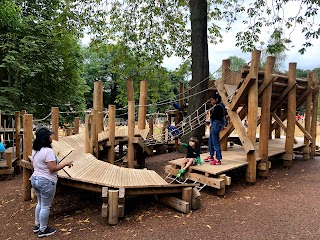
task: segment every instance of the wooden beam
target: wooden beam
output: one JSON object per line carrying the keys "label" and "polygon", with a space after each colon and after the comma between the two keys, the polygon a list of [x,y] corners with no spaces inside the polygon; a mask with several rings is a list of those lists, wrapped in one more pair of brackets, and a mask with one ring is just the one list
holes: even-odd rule
{"label": "wooden beam", "polygon": [[312,74],[312,78],[314,87],[312,107],[312,111],[311,128],[311,135],[313,139],[312,143],[311,144],[311,157],[315,157],[316,149],[316,145],[317,127],[318,108],[319,94],[319,86],[318,73],[315,71],[313,71]]}
{"label": "wooden beam", "polygon": [[[260,59],[261,51],[255,50],[252,53],[252,57],[250,69],[249,74],[255,80],[248,92],[248,138],[252,145],[254,146],[256,139],[257,122],[258,112],[258,76],[260,63]],[[252,183],[256,182],[256,156],[255,151],[247,152],[247,158],[248,164],[246,174],[246,180],[248,183]]]}
{"label": "wooden beam", "polygon": [[52,107],[51,110],[51,114],[52,130],[55,132],[52,137],[54,141],[55,140],[58,141],[59,139],[59,131],[58,133],[59,129],[59,108],[57,107]]}
{"label": "wooden beam", "polygon": [[299,122],[297,119],[295,123],[297,125],[299,129],[303,132],[304,135],[311,143],[313,139],[312,138],[312,137],[305,129]]}
{"label": "wooden beam", "polygon": [[129,101],[133,101],[135,100],[134,97],[134,91],[132,79],[127,79],[126,83],[127,91],[128,103]]}
{"label": "wooden beam", "polygon": [[[274,70],[275,61],[275,57],[271,56],[268,56],[267,58],[264,79],[264,81],[262,85],[266,85],[266,86],[262,92],[261,115],[261,119],[259,141],[259,154],[262,163],[268,163],[269,161],[268,151],[268,147],[270,128],[270,123],[271,119],[270,114],[271,103],[272,89],[272,84],[270,84],[275,77],[271,76]],[[269,174],[269,168],[264,169],[266,170],[260,170],[259,173],[260,176],[267,177]]]}
{"label": "wooden beam", "polygon": [[249,74],[247,76],[238,90],[231,103],[229,107],[231,111],[236,111],[242,102],[243,103],[246,98],[250,88],[256,82],[256,78],[253,76]]}
{"label": "wooden beam", "polygon": [[18,160],[21,160],[21,138],[20,134],[21,130],[21,122],[20,113],[21,112],[17,111],[15,113],[15,130],[16,128],[15,135],[16,152],[16,156]]}
{"label": "wooden beam", "polygon": [[119,190],[108,190],[108,209],[109,207],[108,216],[108,222],[110,225],[114,225],[118,223],[118,198]]}
{"label": "wooden beam", "polygon": [[[286,134],[287,134],[287,128],[284,124],[279,116],[277,116],[273,111],[272,116],[280,127],[281,127]],[[294,144],[297,144],[298,142],[294,137]]]}
{"label": "wooden beam", "polygon": [[248,137],[247,134],[245,127],[244,127],[242,122],[241,119],[237,113],[228,109],[230,105],[230,104],[226,95],[224,92],[223,82],[218,82],[216,85],[220,96],[222,97],[223,102],[225,105],[228,112],[228,114],[235,128],[243,146],[246,152],[246,153],[253,152],[255,151],[254,144],[252,144],[252,143]]}
{"label": "wooden beam", "polygon": [[139,104],[138,121],[138,129],[145,129],[146,122],[147,104],[148,87],[148,83],[146,80],[142,80],[141,82],[140,80],[140,95]]}
{"label": "wooden beam", "polygon": [[108,149],[108,162],[112,164],[114,164],[115,158],[115,149],[114,151],[115,145],[115,126],[116,110],[116,106],[114,105],[109,104],[108,113],[108,129],[109,141],[107,141],[111,143],[111,145]]}
{"label": "wooden beam", "polygon": [[128,104],[128,149],[127,153],[128,161],[128,166],[129,168],[133,168],[134,166],[134,150],[133,141],[134,137],[135,119],[135,105],[134,101],[129,101]]}
{"label": "wooden beam", "polygon": [[183,200],[179,199],[175,197],[167,196],[159,196],[158,198],[159,202],[160,202],[173,208],[181,212],[186,213],[190,212],[190,204],[187,202]]}
{"label": "wooden beam", "polygon": [[289,63],[288,82],[288,86],[294,85],[290,91],[288,93],[287,114],[288,114],[287,121],[287,126],[286,139],[285,146],[286,154],[286,158],[283,162],[284,167],[290,167],[292,164],[293,157],[294,137],[295,130],[296,114],[296,63]]}
{"label": "wooden beam", "polygon": [[[23,118],[23,127],[24,131],[23,146],[23,154],[24,160],[28,161],[28,156],[32,154],[32,149],[33,133],[32,129],[33,119],[33,115],[31,114],[25,114]],[[25,168],[23,168],[23,197],[24,201],[32,200],[31,199],[31,184],[30,180],[29,180],[32,174],[32,170]]]}
{"label": "wooden beam", "polygon": [[80,118],[79,117],[75,117],[74,122],[74,134],[79,134],[80,120]]}
{"label": "wooden beam", "polygon": [[[262,84],[260,86],[258,90],[258,95],[261,95],[268,86],[269,88],[270,84],[274,82],[275,80],[276,82],[277,77],[272,75],[273,74],[271,74],[268,79],[265,79],[264,80]],[[266,78],[266,72],[264,77],[265,78]]]}
{"label": "wooden beam", "polygon": [[[309,133],[311,133],[311,116],[312,98],[313,96],[311,91],[310,90],[306,96],[306,102],[305,119],[304,117],[305,125],[305,130]],[[305,135],[304,139],[305,149],[304,147],[303,154],[303,158],[305,161],[309,159],[310,155],[310,144],[309,140]],[[308,82],[308,88],[306,89],[311,89],[313,85],[312,77],[311,72],[308,72],[307,78]],[[311,136],[312,138],[312,135]]]}

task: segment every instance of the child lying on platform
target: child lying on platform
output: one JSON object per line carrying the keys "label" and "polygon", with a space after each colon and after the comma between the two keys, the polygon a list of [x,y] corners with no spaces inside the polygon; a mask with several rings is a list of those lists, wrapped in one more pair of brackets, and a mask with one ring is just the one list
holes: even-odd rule
{"label": "child lying on platform", "polygon": [[177,175],[177,178],[180,178],[186,171],[191,165],[197,165],[195,164],[201,165],[200,153],[199,140],[195,137],[191,137],[188,144],[180,142],[180,138],[178,141],[178,144],[183,146],[183,147],[187,148],[187,155],[182,161],[181,169],[179,171]]}

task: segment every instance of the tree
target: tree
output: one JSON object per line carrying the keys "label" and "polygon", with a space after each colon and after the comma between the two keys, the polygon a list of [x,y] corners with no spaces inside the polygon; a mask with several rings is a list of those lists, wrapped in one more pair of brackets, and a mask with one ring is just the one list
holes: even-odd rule
{"label": "tree", "polygon": [[[235,71],[235,72],[241,70],[241,68],[247,65],[248,65],[245,59],[242,58],[237,56],[231,56],[227,58],[230,59],[230,70]],[[213,77],[216,79],[217,79],[221,78],[222,74],[222,66],[220,66],[218,70],[216,72]]]}

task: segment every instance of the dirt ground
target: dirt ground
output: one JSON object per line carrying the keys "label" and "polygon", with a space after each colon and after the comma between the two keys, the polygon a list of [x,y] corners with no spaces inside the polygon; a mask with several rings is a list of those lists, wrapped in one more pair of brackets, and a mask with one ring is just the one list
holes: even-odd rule
{"label": "dirt ground", "polygon": [[[229,173],[232,179],[232,185],[227,187],[226,195],[222,198],[217,196],[213,188],[204,188],[201,192],[201,206],[199,210],[184,214],[154,201],[152,197],[127,198],[125,216],[116,226],[110,226],[100,217],[101,205],[101,199],[100,195],[70,188],[61,188],[55,198],[51,213],[49,225],[59,228],[57,233],[47,238],[54,239],[192,239],[312,239],[320,239],[320,193],[319,189],[320,185],[320,157],[304,162],[301,158],[296,160],[290,169],[282,168],[281,161],[273,160],[270,175],[267,179],[258,178],[256,185],[247,185],[244,180],[245,169],[239,169]],[[0,239],[38,239],[32,232],[34,216],[35,201],[22,202],[22,175],[17,175],[11,180],[0,180],[1,191],[0,200]],[[148,168],[156,170],[161,176],[165,176],[163,169],[168,160],[174,159],[182,155],[178,153],[169,153],[148,158],[146,162]]]}

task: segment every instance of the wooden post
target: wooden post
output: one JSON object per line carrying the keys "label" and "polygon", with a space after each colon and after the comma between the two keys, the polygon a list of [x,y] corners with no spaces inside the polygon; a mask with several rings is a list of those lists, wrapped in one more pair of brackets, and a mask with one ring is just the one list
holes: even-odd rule
{"label": "wooden post", "polygon": [[101,116],[98,114],[101,112],[103,112],[103,82],[101,81],[97,81],[95,82],[94,83],[94,87],[93,104],[93,109],[95,109],[98,111],[97,116],[97,131],[99,134],[102,130],[101,128],[103,121],[103,116],[101,120]]}
{"label": "wooden post", "polygon": [[313,158],[315,157],[316,149],[316,145],[317,127],[317,121],[318,107],[319,89],[318,73],[315,71],[313,71],[312,74],[313,83],[314,89],[313,96],[312,111],[311,130],[311,135],[313,140],[311,146],[311,157]]}
{"label": "wooden post", "polygon": [[140,83],[140,95],[139,104],[138,121],[138,128],[141,129],[145,129],[146,121],[147,103],[148,85],[146,80],[142,80]]}
{"label": "wooden post", "polygon": [[126,84],[127,88],[127,92],[128,102],[130,101],[134,101],[134,92],[133,83],[131,79],[127,79]]}
{"label": "wooden post", "polygon": [[135,106],[134,101],[129,101],[128,104],[128,150],[127,154],[128,158],[128,166],[129,168],[133,168],[134,166],[134,148],[133,141],[134,137],[135,119]]}
{"label": "wooden post", "polygon": [[98,110],[96,109],[92,109],[91,114],[92,112],[91,134],[92,132],[91,138],[91,142],[93,151],[93,155],[97,158],[98,158],[99,149],[98,148],[98,136],[97,127],[98,123],[97,122],[98,114]]}
{"label": "wooden post", "polygon": [[179,89],[179,104],[182,111],[182,114],[178,116],[182,116],[181,117],[179,120],[179,122],[183,121],[184,113],[185,109],[184,108],[184,100],[185,96],[184,91],[185,93],[184,84],[183,82],[180,82]]}
{"label": "wooden post", "polygon": [[55,133],[53,135],[53,140],[54,140],[58,141],[59,139],[59,131],[58,133],[59,129],[59,108],[57,107],[52,107],[51,110],[51,115],[52,129]]}
{"label": "wooden post", "polygon": [[67,136],[69,136],[73,135],[73,127],[68,127],[67,130]]}
{"label": "wooden post", "polygon": [[103,201],[102,206],[101,213],[102,217],[107,218],[108,216],[108,210],[109,212],[108,203],[108,187],[102,187],[102,203]]}
{"label": "wooden post", "polygon": [[[260,133],[259,140],[259,154],[262,163],[268,163],[268,143],[270,131],[270,123],[271,119],[270,114],[271,103],[272,89],[272,84],[268,84],[268,85],[265,89],[262,94],[261,113]],[[271,75],[274,71],[275,57],[272,56],[268,56],[267,58],[264,77],[264,82],[268,81],[271,77]],[[260,170],[259,173],[260,176],[267,177],[269,174],[269,169],[267,166],[266,170]]]}
{"label": "wooden post", "polygon": [[5,152],[6,156],[5,155],[6,159],[7,168],[10,169],[12,168],[12,153],[10,150],[9,152]]}
{"label": "wooden post", "polygon": [[[279,123],[275,129],[275,138],[280,138],[281,136],[281,125],[280,127]],[[280,107],[276,110],[276,114],[281,118],[282,112],[281,107]]]}
{"label": "wooden post", "polygon": [[21,128],[23,128],[23,118],[26,113],[27,115],[27,111],[25,110],[21,110],[22,121],[21,124]]}
{"label": "wooden post", "polygon": [[153,138],[154,127],[153,120],[154,122],[153,118],[149,118],[148,120],[149,130],[148,136],[149,138]]}
{"label": "wooden post", "polygon": [[192,187],[186,187],[182,189],[182,200],[189,203],[189,211],[191,210],[192,200],[192,196],[193,192]]}
{"label": "wooden post", "polygon": [[80,118],[79,117],[75,117],[74,122],[74,134],[79,134],[80,120]]}
{"label": "wooden post", "polygon": [[[292,164],[293,157],[294,137],[295,130],[296,114],[296,86],[294,86],[290,91],[288,94],[287,113],[287,128],[286,137],[285,148],[286,152],[283,157],[283,165],[286,167],[290,167]],[[296,82],[296,63],[289,63],[288,82],[288,86],[292,83]]]}
{"label": "wooden post", "polygon": [[114,105],[109,105],[108,112],[109,110],[108,121],[108,129],[109,141],[111,144],[111,145],[108,149],[108,162],[112,164],[114,164],[115,156],[114,147],[115,149],[115,122],[116,110],[116,106]]}
{"label": "wooden post", "polygon": [[[261,52],[255,49],[252,53],[252,59],[249,73],[251,77],[255,78],[255,81],[250,88],[248,94],[248,137],[251,141],[254,147],[256,140],[257,117],[258,115],[258,75],[260,63],[260,58]],[[247,159],[248,163],[246,175],[246,180],[248,183],[252,183],[256,182],[256,155],[254,151],[247,153]],[[269,134],[266,135],[269,136]]]}
{"label": "wooden post", "polygon": [[[230,59],[226,59],[222,61],[222,75],[221,77],[224,82],[230,76],[231,72],[229,68],[231,63]],[[220,142],[220,146],[222,151],[227,151],[228,139],[228,135],[224,135],[221,139]]]}
{"label": "wooden post", "polygon": [[[305,118],[304,117],[305,125],[305,129],[310,135],[311,131],[311,116],[312,98],[312,91],[307,95],[306,99],[306,103]],[[305,146],[303,150],[303,158],[305,161],[309,159],[310,155],[310,142],[306,136],[304,138],[304,142]],[[307,81],[308,79],[308,89],[311,88],[312,88],[313,84],[312,76],[311,72],[308,72]]]}
{"label": "wooden post", "polygon": [[[33,134],[32,123],[33,115],[31,114],[26,114],[24,115],[23,124],[24,133],[23,142],[23,156],[24,160],[29,162],[28,155],[29,157],[32,153],[32,148]],[[30,180],[29,180],[32,174],[32,170],[25,168],[23,168],[23,199],[26,201],[31,200],[31,184]]]}
{"label": "wooden post", "polygon": [[20,137],[21,127],[20,113],[21,112],[17,111],[15,113],[15,135],[16,151],[16,156],[18,160],[21,160],[21,135]]}
{"label": "wooden post", "polygon": [[88,113],[85,116],[85,153],[91,153],[92,155],[93,151],[91,142],[92,134],[91,128],[92,122],[92,115]]}
{"label": "wooden post", "polygon": [[118,223],[118,200],[119,190],[108,190],[108,209],[109,207],[108,216],[108,222],[110,225],[114,225]]}

